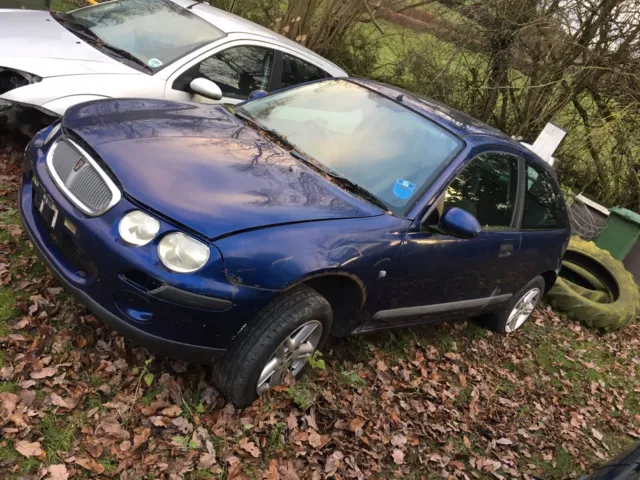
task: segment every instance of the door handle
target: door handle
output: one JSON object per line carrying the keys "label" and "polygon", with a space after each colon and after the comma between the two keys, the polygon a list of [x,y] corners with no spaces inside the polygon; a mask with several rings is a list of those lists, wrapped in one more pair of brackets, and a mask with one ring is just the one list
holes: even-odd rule
{"label": "door handle", "polygon": [[511,256],[513,252],[513,245],[511,244],[502,244],[499,251],[499,258]]}

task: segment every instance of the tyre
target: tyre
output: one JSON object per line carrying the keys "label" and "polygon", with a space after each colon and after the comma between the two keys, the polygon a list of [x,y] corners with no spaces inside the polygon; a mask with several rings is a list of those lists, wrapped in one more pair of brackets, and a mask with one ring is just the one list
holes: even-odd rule
{"label": "tyre", "polygon": [[562,265],[563,267],[563,277],[573,283],[583,287],[586,289],[607,292],[607,286],[596,276],[590,272],[588,270],[568,261],[564,260]]}
{"label": "tyre", "polygon": [[636,319],[640,305],[640,293],[631,274],[624,267],[621,262],[613,258],[608,251],[599,248],[592,242],[587,242],[573,236],[565,257],[566,262],[577,265],[597,278],[598,282],[606,287],[609,303],[600,303],[597,298],[590,298],[593,294],[588,295],[576,288],[573,282],[564,278],[563,271],[552,289],[547,294],[549,301],[553,307],[590,327],[609,331],[623,327]]}
{"label": "tyre", "polygon": [[501,311],[495,314],[485,316],[483,320],[486,327],[498,333],[511,333],[519,329],[526,321],[538,305],[545,290],[545,281],[540,275],[532,280],[517,293],[512,298],[505,308]]}
{"label": "tyre", "polygon": [[611,303],[611,298],[607,292],[603,290],[595,290],[583,287],[570,281],[564,280],[571,289],[572,289],[578,294],[587,299],[600,303]]}
{"label": "tyre", "polygon": [[303,373],[308,357],[323,346],[330,333],[332,318],[332,310],[326,299],[314,290],[306,286],[299,286],[276,298],[260,312],[253,323],[247,328],[226,353],[222,365],[222,372],[218,379],[219,387],[224,396],[238,408],[243,408],[249,405],[263,393],[275,386],[283,384],[288,375],[295,377]]}

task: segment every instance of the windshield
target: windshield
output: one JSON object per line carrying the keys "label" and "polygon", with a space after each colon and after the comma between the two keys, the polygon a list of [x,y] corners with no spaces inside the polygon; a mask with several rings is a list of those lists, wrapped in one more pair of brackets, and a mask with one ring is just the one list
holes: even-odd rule
{"label": "windshield", "polygon": [[[125,51],[141,61],[153,71],[157,71],[173,61],[202,46],[224,36],[222,32],[188,10],[165,0],[117,0],[99,5],[83,8],[66,14],[63,18],[74,21],[89,29],[99,40]],[[60,22],[65,26],[65,22]]]}
{"label": "windshield", "polygon": [[263,127],[285,137],[296,149],[366,190],[385,203],[394,214],[403,215],[440,170],[454,157],[462,145],[461,141],[437,125],[405,107],[375,92],[345,80],[331,80],[305,85],[252,101],[238,109],[238,113],[245,115]]}

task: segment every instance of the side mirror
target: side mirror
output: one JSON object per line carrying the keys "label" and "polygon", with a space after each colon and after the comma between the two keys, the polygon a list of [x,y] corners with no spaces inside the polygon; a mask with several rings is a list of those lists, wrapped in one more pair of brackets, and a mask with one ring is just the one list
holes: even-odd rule
{"label": "side mirror", "polygon": [[481,226],[478,221],[473,215],[466,211],[457,207],[453,207],[444,214],[440,221],[440,230],[444,233],[456,237],[469,239],[477,236],[481,230]]}
{"label": "side mirror", "polygon": [[196,93],[210,99],[216,100],[220,100],[222,98],[223,94],[219,86],[214,82],[205,78],[200,77],[195,79],[191,81],[190,86],[191,90]]}
{"label": "side mirror", "polygon": [[265,96],[269,93],[262,89],[258,89],[251,92],[248,98],[248,102],[249,101],[264,97]]}

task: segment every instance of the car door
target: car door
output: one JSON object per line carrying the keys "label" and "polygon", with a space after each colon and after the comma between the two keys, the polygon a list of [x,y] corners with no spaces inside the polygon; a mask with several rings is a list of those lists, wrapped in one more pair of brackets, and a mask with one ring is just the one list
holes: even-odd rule
{"label": "car door", "polygon": [[[520,218],[521,202],[520,186],[521,158],[504,152],[492,151],[482,153],[471,159],[450,183],[429,212],[425,223],[417,218],[405,237],[399,262],[387,273],[388,296],[379,303],[379,310],[373,317],[372,326],[396,326],[462,317],[493,310],[507,302],[513,293],[513,265],[520,246],[520,235],[517,228]],[[464,209],[476,217],[482,226],[481,233],[473,239],[459,239],[437,230],[438,218],[453,206]]]}
{"label": "car door", "polygon": [[[221,46],[192,61],[169,78],[164,98],[177,101],[192,101],[204,103],[238,103],[247,99],[252,91],[261,89],[269,91],[273,89],[274,75],[275,50],[268,45],[255,42],[247,44],[235,42]],[[223,97],[219,100],[213,100],[193,93],[189,84],[195,79],[201,77],[213,81],[220,87]]]}

